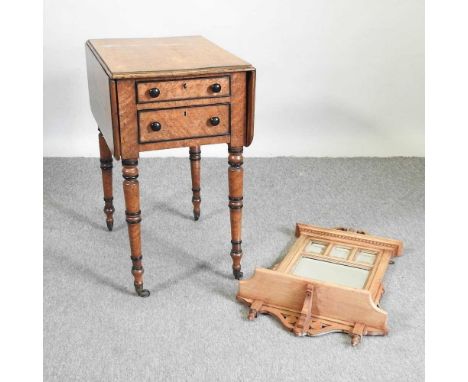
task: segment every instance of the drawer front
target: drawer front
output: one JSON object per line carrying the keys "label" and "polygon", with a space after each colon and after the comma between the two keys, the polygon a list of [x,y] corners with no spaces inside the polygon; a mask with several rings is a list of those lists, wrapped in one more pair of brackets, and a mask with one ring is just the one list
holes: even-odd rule
{"label": "drawer front", "polygon": [[144,103],[166,101],[191,99],[202,98],[212,98],[230,96],[230,76],[224,76],[222,77],[217,77],[176,80],[152,81],[137,82],[136,88],[137,96],[137,103]]}
{"label": "drawer front", "polygon": [[230,104],[216,104],[214,105],[190,106],[166,109],[148,110],[140,110],[138,114],[139,138],[141,143],[160,142],[185,139],[229,135],[230,131]]}

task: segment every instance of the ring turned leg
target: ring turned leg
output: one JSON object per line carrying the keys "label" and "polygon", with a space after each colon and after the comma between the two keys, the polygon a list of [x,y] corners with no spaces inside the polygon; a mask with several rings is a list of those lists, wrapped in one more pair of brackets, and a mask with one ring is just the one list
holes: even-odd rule
{"label": "ring turned leg", "polygon": [[232,259],[232,266],[234,277],[238,279],[242,278],[241,265],[242,252],[241,243],[242,212],[243,204],[243,170],[242,166],[243,162],[243,147],[229,147],[229,154],[228,159],[229,167],[228,171],[229,189],[229,203],[230,213],[231,235],[231,241],[232,247],[230,255]]}
{"label": "ring turned leg", "polygon": [[200,216],[200,206],[201,202],[200,191],[200,169],[201,153],[200,146],[194,146],[189,148],[189,155],[191,167],[192,190],[193,194],[192,199],[194,220],[197,221]]}
{"label": "ring turned leg", "polygon": [[113,196],[112,173],[113,163],[112,154],[101,132],[99,134],[100,163],[102,175],[103,186],[104,200],[105,201],[104,212],[106,215],[106,222],[108,230],[112,231],[114,222],[113,215],[115,209],[113,205]]}
{"label": "ring turned leg", "polygon": [[143,289],[143,275],[144,271],[142,263],[141,242],[140,224],[141,220],[139,184],[137,179],[139,174],[138,169],[138,159],[126,159],[122,161],[123,168],[122,171],[124,180],[123,185],[126,209],[126,219],[128,227],[128,231],[131,251],[132,269],[132,273],[134,277],[134,284],[137,294],[142,297],[148,297],[150,294],[149,290]]}

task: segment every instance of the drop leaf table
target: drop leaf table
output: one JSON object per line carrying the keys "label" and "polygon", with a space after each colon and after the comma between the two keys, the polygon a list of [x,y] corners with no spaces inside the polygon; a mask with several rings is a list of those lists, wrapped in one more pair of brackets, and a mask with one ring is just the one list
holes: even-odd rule
{"label": "drop leaf table", "polygon": [[130,39],[95,39],[86,41],[86,55],[88,82],[91,110],[98,125],[100,156],[107,227],[112,232],[114,211],[112,185],[113,158],[122,161],[123,185],[135,290],[139,296],[146,297],[151,293],[143,287],[143,270],[140,230],[141,221],[138,160],[140,152],[172,148],[189,147],[192,182],[193,219],[198,220],[200,216],[200,162],[202,145],[226,143],[228,147],[228,170],[232,268],[235,279],[242,278],[241,265],[242,250],[241,229],[243,198],[243,147],[249,146],[253,139],[254,125],[255,68],[200,36]]}

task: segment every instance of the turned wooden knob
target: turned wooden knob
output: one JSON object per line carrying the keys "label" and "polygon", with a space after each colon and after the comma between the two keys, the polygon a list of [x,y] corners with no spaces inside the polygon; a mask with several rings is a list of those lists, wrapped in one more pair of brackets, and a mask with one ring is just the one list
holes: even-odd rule
{"label": "turned wooden knob", "polygon": [[150,97],[155,98],[159,96],[160,94],[160,90],[157,88],[151,88],[149,91],[149,93]]}
{"label": "turned wooden knob", "polygon": [[215,93],[219,93],[221,90],[221,85],[218,83],[216,83],[211,86],[211,90]]}
{"label": "turned wooden knob", "polygon": [[210,120],[211,125],[213,126],[217,126],[220,122],[220,121],[219,117],[218,117],[214,116],[216,117],[211,117]]}
{"label": "turned wooden knob", "polygon": [[160,131],[162,126],[159,122],[155,121],[156,122],[152,122],[150,126],[153,131]]}

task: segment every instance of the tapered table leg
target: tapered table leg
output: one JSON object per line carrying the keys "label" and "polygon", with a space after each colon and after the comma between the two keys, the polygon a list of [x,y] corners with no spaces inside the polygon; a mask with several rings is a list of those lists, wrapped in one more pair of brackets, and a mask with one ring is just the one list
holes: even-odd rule
{"label": "tapered table leg", "polygon": [[108,230],[112,231],[114,222],[113,215],[115,209],[113,205],[113,192],[112,177],[113,161],[112,154],[101,132],[99,134],[100,164],[102,175],[103,189],[105,205],[104,208],[104,212],[106,215],[106,222]]}
{"label": "tapered table leg", "polygon": [[229,146],[229,154],[228,159],[229,167],[228,171],[229,189],[229,203],[230,213],[231,235],[231,240],[232,248],[230,254],[232,261],[232,266],[234,277],[238,279],[242,278],[243,274],[241,271],[242,245],[241,235],[243,199],[243,155],[242,157],[243,147],[233,147]]}
{"label": "tapered table leg", "polygon": [[192,199],[194,220],[197,221],[200,216],[200,210],[201,198],[200,194],[201,190],[200,185],[200,169],[201,153],[200,146],[194,146],[189,148],[189,157],[191,165],[191,169],[192,189],[193,194]]}
{"label": "tapered table leg", "polygon": [[122,171],[124,180],[123,185],[126,209],[126,219],[128,227],[128,231],[131,251],[132,269],[132,273],[134,277],[134,284],[137,294],[142,297],[148,297],[150,294],[149,290],[143,288],[143,276],[144,270],[142,262],[140,225],[141,219],[139,184],[137,179],[139,174],[138,169],[138,159],[124,159],[122,162],[123,167]]}

